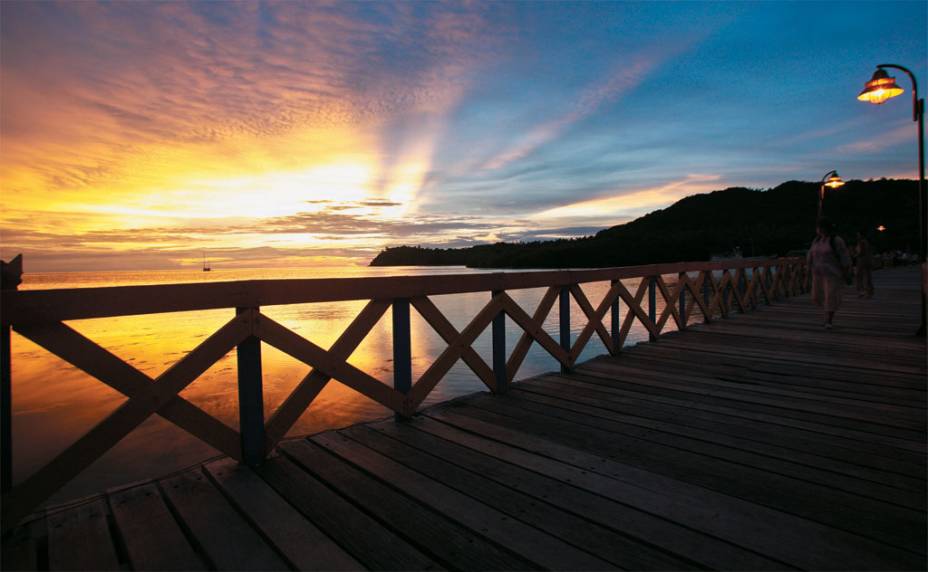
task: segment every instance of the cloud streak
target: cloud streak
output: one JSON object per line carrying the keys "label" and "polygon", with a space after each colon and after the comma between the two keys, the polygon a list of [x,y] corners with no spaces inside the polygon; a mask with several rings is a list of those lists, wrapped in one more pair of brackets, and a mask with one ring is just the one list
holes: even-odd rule
{"label": "cloud streak", "polygon": [[491,159],[484,165],[485,169],[494,170],[501,169],[526,157],[544,145],[559,138],[572,126],[596,114],[601,108],[615,103],[642,84],[651,73],[673,57],[682,53],[691,46],[692,42],[671,41],[661,46],[650,46],[649,49],[618,60],[606,74],[604,79],[588,87],[579,94],[566,112],[533,128],[508,149],[504,150]]}
{"label": "cloud streak", "polygon": [[378,150],[376,127],[399,117],[445,114],[461,91],[464,73],[486,51],[472,47],[492,45],[481,33],[482,14],[458,10],[452,13],[428,9],[417,15],[407,5],[312,5],[282,2],[265,4],[249,3],[39,4],[5,3],[3,9],[3,129],[5,140],[3,167],[15,173],[5,186],[9,192],[36,192],[23,183],[36,181],[49,193],[106,186],[111,190],[155,183],[178,184],[161,172],[183,159],[199,162],[202,171],[227,169],[229,159],[240,161],[241,170],[299,167],[306,163],[285,148],[325,156],[354,151],[390,155],[389,144],[409,146],[409,142],[387,141],[388,149]]}
{"label": "cloud streak", "polygon": [[[206,248],[253,261],[250,253],[278,253],[285,261],[312,252],[360,258],[397,243],[442,244],[568,236],[665,206],[683,194],[730,184],[759,187],[808,176],[822,162],[834,163],[846,177],[865,178],[908,170],[911,160],[896,151],[912,135],[901,127],[874,140],[868,135],[885,122],[886,113],[866,115],[847,93],[860,79],[847,63],[871,58],[865,44],[845,34],[820,43],[818,36],[782,22],[834,21],[839,25],[901,30],[879,48],[898,53],[901,60],[923,62],[925,14],[904,3],[839,12],[814,4],[744,4],[736,10],[700,3],[650,3],[522,4],[517,3],[119,2],[0,2],[0,235],[4,257],[22,250],[51,269],[86,257],[87,265],[195,264],[189,251]],[[783,80],[802,76],[810,57],[835,72],[821,90]],[[694,174],[718,173],[718,180],[692,178]]]}

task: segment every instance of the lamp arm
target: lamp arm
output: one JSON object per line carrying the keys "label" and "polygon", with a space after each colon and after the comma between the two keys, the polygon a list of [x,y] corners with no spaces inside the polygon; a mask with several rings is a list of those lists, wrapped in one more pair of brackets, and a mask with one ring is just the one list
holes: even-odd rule
{"label": "lamp arm", "polygon": [[883,68],[891,68],[900,70],[906,73],[909,77],[912,84],[913,100],[913,121],[918,121],[920,116],[924,114],[924,102],[918,98],[918,88],[916,78],[913,72],[906,67],[896,64],[880,64],[875,67],[882,69]]}
{"label": "lamp arm", "polygon": [[818,210],[817,219],[821,219],[822,215],[822,211],[825,194],[825,181],[833,174],[837,175],[837,170],[832,170],[827,173],[824,176],[821,180],[819,189],[818,198]]}

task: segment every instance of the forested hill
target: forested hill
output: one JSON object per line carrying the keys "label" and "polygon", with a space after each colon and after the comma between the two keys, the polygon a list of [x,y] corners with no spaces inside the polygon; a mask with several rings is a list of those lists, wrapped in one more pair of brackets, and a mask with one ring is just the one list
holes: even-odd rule
{"label": "forested hill", "polygon": [[[404,246],[385,249],[372,260],[371,266],[420,265],[460,265],[489,268],[534,268],[601,267],[664,262],[707,260],[712,254],[727,253],[739,246],[745,256],[784,255],[793,250],[807,248],[814,232],[819,183],[790,181],[768,190],[733,188],[685,197],[668,208],[655,211],[630,222],[603,230],[590,237],[526,243],[497,243],[458,249],[427,248]],[[851,181],[838,190],[827,190],[824,213],[838,224],[839,234],[852,242],[857,229],[866,229],[876,249],[916,249],[918,229],[917,181],[880,179],[871,181]],[[888,228],[884,233],[875,230],[880,224]]]}

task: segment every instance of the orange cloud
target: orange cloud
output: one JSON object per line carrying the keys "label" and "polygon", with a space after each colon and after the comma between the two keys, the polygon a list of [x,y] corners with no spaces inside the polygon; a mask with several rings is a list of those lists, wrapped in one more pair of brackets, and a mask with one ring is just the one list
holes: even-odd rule
{"label": "orange cloud", "polygon": [[[173,224],[179,234],[196,221],[247,218],[253,221],[305,211],[309,200],[353,201],[380,200],[382,204],[364,212],[369,216],[403,216],[413,205],[450,112],[466,88],[470,72],[489,52],[493,43],[482,13],[462,5],[424,14],[410,5],[307,5],[300,3],[143,3],[2,4],[2,86],[0,176],[4,208],[0,216],[5,251],[32,245],[14,242],[26,233],[47,239],[104,231],[135,232],[140,240],[105,246],[114,249],[144,246],[148,230]],[[266,244],[260,234],[239,238],[242,249]],[[360,10],[385,12],[381,18],[359,17]],[[391,59],[389,50],[402,50],[408,57]],[[391,128],[396,123],[412,125],[399,134]]]}

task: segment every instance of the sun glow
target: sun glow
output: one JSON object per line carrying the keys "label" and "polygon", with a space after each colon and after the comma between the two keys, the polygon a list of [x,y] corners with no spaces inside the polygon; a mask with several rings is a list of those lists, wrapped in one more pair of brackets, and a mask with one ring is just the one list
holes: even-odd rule
{"label": "sun glow", "polygon": [[284,216],[298,212],[310,212],[322,210],[327,203],[361,202],[371,197],[374,174],[374,163],[369,161],[357,160],[352,162],[346,161],[337,161],[331,164],[315,166],[299,171],[283,172],[279,171],[219,180],[191,181],[192,186],[214,191],[202,194],[192,203],[186,203],[185,208],[191,215],[212,218],[217,216],[262,217]]}
{"label": "sun glow", "polygon": [[[416,198],[430,168],[429,152],[403,153],[394,165],[384,161],[389,153],[375,136],[356,126],[296,129],[270,137],[239,136],[212,142],[171,146],[159,142],[121,154],[115,153],[110,169],[88,170],[83,179],[49,178],[55,168],[37,169],[35,162],[20,162],[13,153],[2,158],[4,203],[16,206],[0,213],[4,227],[22,234],[60,236],[59,249],[72,242],[74,250],[122,252],[157,249],[164,253],[175,252],[172,259],[184,265],[194,257],[186,249],[259,248],[297,249],[306,247],[375,248],[387,238],[377,231],[377,221],[396,221],[415,210]],[[430,149],[434,139],[426,134],[414,149]],[[8,244],[13,233],[4,232]],[[28,244],[16,248],[28,251]],[[30,216],[42,211],[43,217]]]}

